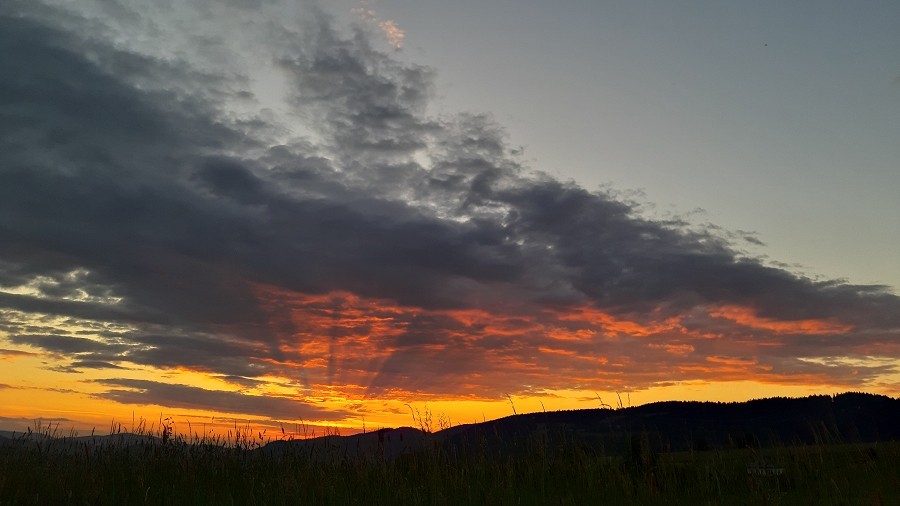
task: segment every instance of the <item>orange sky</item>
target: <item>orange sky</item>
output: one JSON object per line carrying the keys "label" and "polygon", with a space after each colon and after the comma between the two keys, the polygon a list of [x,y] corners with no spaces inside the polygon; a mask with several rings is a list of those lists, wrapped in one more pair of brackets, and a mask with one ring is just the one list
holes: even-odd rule
{"label": "orange sky", "polygon": [[[782,322],[757,316],[751,309],[736,306],[714,307],[703,312],[633,321],[591,307],[559,308],[495,314],[480,310],[434,310],[402,306],[345,292],[309,295],[259,284],[255,289],[277,341],[257,346],[246,361],[265,365],[267,370],[255,378],[229,378],[204,367],[155,367],[122,361],[120,369],[86,369],[76,375],[64,369],[73,357],[3,342],[0,397],[4,428],[21,429],[40,418],[66,428],[108,430],[112,423],[131,430],[136,418],[153,427],[169,416],[179,430],[227,432],[246,425],[274,434],[284,430],[320,434],[329,426],[348,434],[362,429],[416,424],[411,412],[432,412],[435,428],[441,416],[455,423],[467,423],[521,412],[640,404],[665,400],[737,401],[770,396],[796,396],[856,390],[897,395],[897,375],[875,373],[863,383],[856,381],[859,370],[884,364],[885,359],[831,360],[830,369],[811,359],[808,371],[789,371],[779,366],[777,349],[791,346],[790,340],[803,335],[834,335],[853,331],[851,326],[823,320]],[[245,409],[241,401],[278,400],[321,410],[293,417],[280,403],[268,417],[265,403]],[[433,334],[430,339],[407,344],[403,338],[413,324]],[[85,338],[102,340],[88,331],[91,321],[65,323]],[[27,315],[36,324],[61,325],[50,316]],[[162,383],[185,386],[184,392],[154,391]],[[756,336],[751,343],[743,339],[744,332]],[[708,323],[697,330],[699,319]]]}

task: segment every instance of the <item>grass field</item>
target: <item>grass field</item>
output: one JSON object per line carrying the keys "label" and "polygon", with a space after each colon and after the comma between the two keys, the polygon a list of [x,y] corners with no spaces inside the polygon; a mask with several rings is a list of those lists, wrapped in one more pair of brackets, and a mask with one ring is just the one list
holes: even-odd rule
{"label": "grass field", "polygon": [[461,451],[425,444],[423,450],[388,460],[375,454],[366,459],[319,456],[308,446],[274,456],[254,449],[262,443],[252,435],[237,433],[231,441],[138,435],[136,439],[120,438],[105,446],[37,433],[0,446],[0,505],[27,504],[416,504],[439,505],[481,504],[504,505],[535,504],[647,504],[718,505],[723,504],[900,505],[900,442],[859,445],[824,442],[815,445],[713,450],[698,452],[654,453],[634,439],[625,455],[609,455],[590,447],[533,439],[517,457],[495,454],[477,446]]}

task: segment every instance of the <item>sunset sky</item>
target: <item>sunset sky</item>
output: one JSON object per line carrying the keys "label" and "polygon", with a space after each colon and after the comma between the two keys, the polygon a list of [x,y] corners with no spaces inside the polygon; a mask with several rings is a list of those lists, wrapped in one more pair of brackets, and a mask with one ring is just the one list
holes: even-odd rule
{"label": "sunset sky", "polygon": [[37,419],[84,431],[142,418],[154,424],[170,416],[179,429],[247,424],[266,429],[331,426],[345,431],[412,424],[411,409],[465,423],[523,412],[690,399],[725,401],[853,390],[900,396],[900,141],[900,4],[893,2],[697,3],[677,8],[668,2],[411,1],[191,0],[6,0],[0,14],[0,429],[21,430]]}

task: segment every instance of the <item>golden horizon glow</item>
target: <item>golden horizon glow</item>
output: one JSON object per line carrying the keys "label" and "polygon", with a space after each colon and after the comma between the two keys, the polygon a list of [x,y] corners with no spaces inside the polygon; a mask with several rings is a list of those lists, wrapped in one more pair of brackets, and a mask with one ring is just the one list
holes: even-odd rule
{"label": "golden horizon glow", "polygon": [[[624,319],[594,307],[560,308],[514,314],[475,309],[435,310],[404,306],[347,292],[308,294],[256,284],[253,291],[267,312],[278,352],[276,357],[259,348],[247,359],[268,365],[268,372],[241,382],[213,371],[183,366],[166,368],[123,362],[124,369],[87,369],[75,375],[65,369],[67,356],[7,343],[0,348],[0,402],[5,408],[0,423],[22,429],[23,422],[41,419],[82,431],[108,427],[128,431],[138,428],[159,430],[162,422],[198,436],[197,425],[208,435],[228,436],[238,429],[294,437],[340,432],[346,434],[381,427],[417,426],[429,412],[433,430],[447,423],[469,423],[527,412],[626,406],[668,400],[742,401],[760,397],[832,394],[850,390],[896,395],[900,381],[895,373],[863,386],[825,373],[833,365],[864,368],[891,363],[886,357],[832,359],[811,358],[804,361],[815,368],[808,371],[779,371],[774,363],[763,363],[740,338],[725,347],[721,333],[712,336],[705,328],[692,329],[691,314],[639,321]],[[757,316],[750,307],[725,306],[709,309],[706,318],[764,332],[776,342],[782,334],[824,335],[851,331],[852,326],[817,320],[782,322]],[[449,370],[451,386],[420,381],[409,373],[392,370],[391,361],[405,353],[415,360],[437,363],[457,359],[461,372]],[[269,417],[241,409],[240,399],[281,401],[315,407],[321,415]],[[160,384],[182,388],[202,405],[204,395],[233,399],[233,408],[193,405],[189,396],[172,403],[163,396],[154,401],[148,390]],[[435,333],[423,342],[402,341],[412,322],[423,323]],[[67,321],[65,327],[91,339],[88,322]],[[673,361],[664,372],[642,365],[639,360]],[[483,356],[472,368],[471,353]]]}
{"label": "golden horizon glow", "polygon": [[[121,432],[158,434],[163,425],[170,425],[178,435],[196,437],[203,435],[225,437],[240,432],[255,434],[263,431],[270,439],[311,437],[338,433],[346,435],[383,428],[420,427],[419,417],[431,416],[431,429],[439,431],[442,418],[450,426],[483,422],[517,414],[562,410],[629,407],[664,401],[738,402],[769,397],[802,397],[812,395],[833,395],[847,390],[828,386],[767,384],[753,381],[733,381],[713,382],[691,381],[638,391],[624,392],[601,392],[581,390],[560,390],[537,396],[513,396],[509,399],[474,400],[433,399],[419,402],[381,401],[363,401],[360,412],[343,420],[331,421],[297,419],[275,421],[234,413],[178,409],[157,405],[124,406],[113,402],[43,390],[0,390],[0,400],[5,406],[3,430],[24,430],[52,426],[62,435],[95,433],[99,435]],[[862,389],[857,391],[884,394],[876,389]],[[16,418],[20,419],[17,425],[9,421]]]}

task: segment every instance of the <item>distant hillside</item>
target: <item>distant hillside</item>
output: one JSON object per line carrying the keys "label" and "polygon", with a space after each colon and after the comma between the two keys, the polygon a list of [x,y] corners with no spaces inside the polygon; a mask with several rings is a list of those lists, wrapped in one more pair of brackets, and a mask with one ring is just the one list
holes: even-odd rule
{"label": "distant hillside", "polygon": [[538,448],[580,447],[612,455],[620,455],[642,447],[660,451],[705,450],[723,448],[840,442],[855,443],[900,440],[900,399],[861,393],[846,393],[835,396],[814,396],[803,398],[771,398],[738,403],[694,402],[669,401],[619,409],[597,409],[545,412],[516,415],[480,423],[461,425],[430,434],[412,428],[390,429],[344,437],[334,436],[309,440],[272,442],[261,450],[275,455],[299,450],[322,456],[383,456],[389,458],[431,447],[457,452],[476,451],[502,455],[533,451]]}
{"label": "distant hillside", "polygon": [[692,402],[668,401],[621,409],[599,409],[547,412],[516,415],[488,422],[455,427],[435,434],[445,441],[453,443],[479,442],[497,448],[521,445],[537,437],[552,441],[567,441],[603,449],[610,453],[620,453],[629,449],[635,436],[644,439],[653,448],[662,451],[702,450],[727,447],[768,446],[782,444],[829,442],[872,442],[884,440],[900,440],[900,400],[885,396],[859,393],[846,393],[835,396],[814,396],[803,398],[771,398],[738,403]]}
{"label": "distant hillside", "polygon": [[85,447],[98,448],[116,448],[137,447],[145,445],[159,445],[163,444],[159,438],[151,435],[141,434],[120,433],[109,435],[70,436],[56,436],[41,432],[0,431],[0,447],[25,444],[32,445],[45,451],[49,450],[62,452],[73,451],[82,451]]}
{"label": "distant hillside", "polygon": [[[253,451],[261,456],[273,456],[305,454],[315,459],[354,458],[391,459],[425,450],[438,449],[453,453],[478,452],[485,455],[502,456],[538,451],[565,451],[575,448],[606,455],[623,455],[637,451],[702,451],[720,448],[766,447],[775,445],[812,444],[823,442],[870,443],[881,441],[900,441],[900,399],[864,393],[847,393],[834,396],[814,396],[802,398],[771,398],[738,403],[692,402],[669,401],[619,409],[596,409],[544,412],[516,415],[480,423],[460,425],[429,434],[411,427],[381,430],[349,436],[329,436],[303,440],[275,441]],[[82,451],[87,447],[121,448],[164,444],[159,438],[147,435],[123,434],[61,438],[51,438],[41,433],[29,434],[0,432],[0,447],[25,443],[34,444],[45,450]]]}

